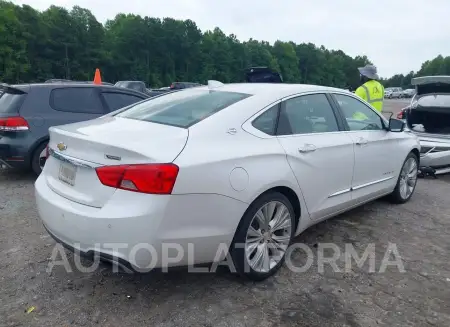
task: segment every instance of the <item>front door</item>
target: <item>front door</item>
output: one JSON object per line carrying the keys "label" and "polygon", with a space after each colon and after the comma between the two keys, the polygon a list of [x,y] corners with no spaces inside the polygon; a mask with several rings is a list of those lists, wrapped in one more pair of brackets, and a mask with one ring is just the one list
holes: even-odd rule
{"label": "front door", "polygon": [[396,173],[399,168],[394,165],[399,161],[395,159],[397,155],[396,148],[398,140],[386,129],[381,116],[373,109],[360,100],[353,97],[341,94],[333,94],[342,111],[349,130],[348,134],[352,139],[354,143],[355,159],[355,164],[352,182],[352,200],[355,202],[362,202],[387,192],[395,187],[396,181]]}
{"label": "front door", "polygon": [[332,107],[325,94],[311,94],[289,98],[282,103],[277,131],[278,139],[286,152],[288,161],[302,190],[311,219],[322,219],[346,208],[352,199],[350,193],[354,162],[353,143],[352,139],[347,133],[340,131],[343,127],[339,125]]}

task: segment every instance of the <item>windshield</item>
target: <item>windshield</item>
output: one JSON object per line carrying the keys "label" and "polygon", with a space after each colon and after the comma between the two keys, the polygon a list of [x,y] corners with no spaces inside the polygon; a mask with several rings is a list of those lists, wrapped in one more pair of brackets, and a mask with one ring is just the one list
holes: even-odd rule
{"label": "windshield", "polygon": [[126,118],[146,121],[185,128],[189,127],[218,112],[223,109],[250,96],[249,94],[230,92],[203,90],[196,90],[195,88],[185,91],[172,93],[143,102],[139,103],[125,111],[118,113],[117,116]]}

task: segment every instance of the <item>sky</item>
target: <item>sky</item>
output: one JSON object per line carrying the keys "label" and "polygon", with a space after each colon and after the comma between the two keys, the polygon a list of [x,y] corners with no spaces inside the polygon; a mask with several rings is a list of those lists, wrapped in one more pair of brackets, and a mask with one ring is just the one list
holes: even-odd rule
{"label": "sky", "polygon": [[450,0],[429,0],[427,5],[423,0],[376,0],[283,0],[278,2],[267,0],[100,0],[12,0],[17,4],[27,4],[38,10],[45,10],[52,4],[70,9],[75,5],[88,9],[103,23],[121,13],[130,13],[161,18],[192,19],[202,31],[211,30],[218,26],[225,34],[235,34],[239,40],[244,41],[250,38],[272,42],[277,40],[292,41],[296,43],[311,42],[318,46],[322,45],[329,49],[342,50],[350,56],[365,55],[377,66],[379,75],[383,77],[389,77],[395,74],[419,70],[424,61],[433,59],[440,54],[450,56]]}

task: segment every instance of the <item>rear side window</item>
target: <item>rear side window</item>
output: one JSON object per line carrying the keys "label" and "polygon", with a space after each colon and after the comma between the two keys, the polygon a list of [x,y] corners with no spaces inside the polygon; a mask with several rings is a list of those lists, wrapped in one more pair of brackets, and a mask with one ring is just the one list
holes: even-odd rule
{"label": "rear side window", "polygon": [[75,88],[59,88],[52,90],[51,95],[51,101],[50,101],[52,108],[58,111],[77,113],[102,114],[105,112],[97,91],[95,88],[81,87]]}
{"label": "rear side window", "polygon": [[230,92],[203,90],[197,90],[194,88],[180,92],[176,92],[165,95],[161,97],[156,97],[147,101],[137,104],[129,109],[117,114],[117,116],[127,118],[174,126],[187,128],[220,111],[250,96],[249,94]]}
{"label": "rear side window", "polygon": [[279,105],[278,104],[267,110],[252,122],[253,127],[269,135],[275,135],[276,131],[276,126],[277,122]]}
{"label": "rear side window", "polygon": [[23,102],[24,102],[25,98],[28,95],[25,93],[11,93],[0,90],[0,113],[18,113]]}
{"label": "rear side window", "polygon": [[128,106],[132,104],[143,100],[142,98],[132,95],[123,93],[106,92],[102,93],[102,94],[111,112],[121,108]]}

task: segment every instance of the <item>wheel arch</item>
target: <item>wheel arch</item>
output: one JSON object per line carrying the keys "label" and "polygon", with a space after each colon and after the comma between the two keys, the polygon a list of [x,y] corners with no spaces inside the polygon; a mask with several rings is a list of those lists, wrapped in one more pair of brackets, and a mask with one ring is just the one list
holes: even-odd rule
{"label": "wheel arch", "polygon": [[297,230],[302,214],[302,207],[299,195],[289,186],[280,185],[278,186],[272,186],[263,191],[252,200],[249,206],[253,203],[259,198],[264,195],[271,192],[277,192],[282,194],[287,197],[293,207],[295,215],[295,230]]}
{"label": "wheel arch", "polygon": [[49,142],[49,137],[48,135],[41,138],[36,141],[35,142],[30,149],[27,160],[28,165],[31,167],[33,156],[34,156],[35,152],[38,148],[40,146],[45,143]]}
{"label": "wheel arch", "polygon": [[416,155],[418,160],[419,160],[419,165],[420,163],[420,152],[418,148],[414,148],[409,152],[414,154]]}

